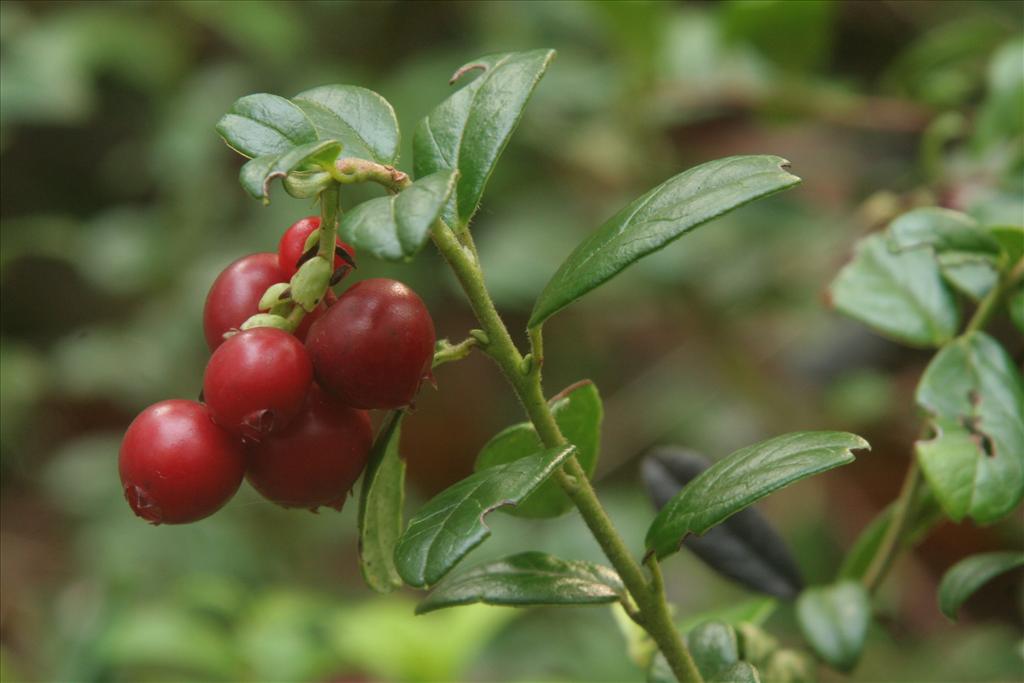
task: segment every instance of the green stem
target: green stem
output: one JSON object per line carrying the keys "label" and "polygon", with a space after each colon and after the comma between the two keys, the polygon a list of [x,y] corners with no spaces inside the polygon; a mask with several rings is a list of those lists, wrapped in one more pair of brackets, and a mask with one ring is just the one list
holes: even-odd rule
{"label": "green stem", "polygon": [[923,481],[916,459],[913,455],[899,495],[894,506],[893,513],[881,542],[862,580],[863,584],[869,593],[875,593],[891,568],[896,558],[904,545],[904,537],[910,527],[912,506]]}
{"label": "green stem", "polygon": [[[531,363],[528,371],[524,372],[523,356],[515,345],[488,292],[471,241],[467,242],[441,221],[437,221],[432,230],[432,236],[437,247],[456,275],[486,336],[482,349],[495,361],[509,382],[545,446],[556,447],[567,443],[558,426],[543,393],[539,362]],[[556,473],[557,480],[578,509],[585,523],[616,570],[637,606],[642,625],[658,646],[680,683],[701,683],[702,678],[673,623],[662,591],[651,589],[640,566],[632,556],[600,502],[584,470],[574,455],[568,459],[562,469]],[[538,332],[531,332],[535,353],[540,352]]]}
{"label": "green stem", "polygon": [[974,314],[964,329],[964,334],[982,330],[990,321],[993,316],[998,310],[1004,294],[1024,276],[1024,259],[1020,259],[1010,271],[997,282],[979,304]]}

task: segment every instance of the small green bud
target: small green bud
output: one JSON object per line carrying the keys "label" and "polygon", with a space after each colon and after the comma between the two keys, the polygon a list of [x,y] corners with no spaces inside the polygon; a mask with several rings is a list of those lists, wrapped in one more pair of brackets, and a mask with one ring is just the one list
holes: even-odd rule
{"label": "small green bud", "polygon": [[739,637],[740,653],[742,659],[758,667],[767,662],[772,655],[779,647],[779,642],[772,636],[752,623],[744,622],[735,627]]}
{"label": "small green bud", "polygon": [[294,302],[308,312],[313,311],[320,302],[328,288],[332,273],[332,263],[320,256],[316,256],[302,265],[291,280],[291,296]]}
{"label": "small green bud", "polygon": [[808,656],[793,650],[784,649],[777,651],[771,656],[766,665],[762,668],[764,680],[774,683],[816,683],[816,673],[814,663]]}
{"label": "small green bud", "polygon": [[720,621],[709,621],[695,627],[686,635],[686,641],[696,665],[704,678],[710,680],[739,661],[739,652],[737,635],[732,626]]}
{"label": "small green bud", "polygon": [[277,306],[283,303],[286,298],[281,296],[289,289],[289,284],[282,282],[270,286],[262,296],[258,304],[258,310],[264,312],[271,311]]}
{"label": "small green bud", "polygon": [[290,332],[292,331],[291,326],[288,320],[282,316],[266,313],[261,313],[252,316],[241,325],[242,330],[252,329],[258,327],[272,327]]}
{"label": "small green bud", "polygon": [[489,343],[489,337],[486,332],[480,329],[470,329],[469,332],[469,336],[473,338],[478,342],[481,347],[486,347]]}
{"label": "small green bud", "polygon": [[291,172],[286,175],[282,182],[287,193],[293,197],[301,199],[311,198],[317,196],[333,182],[330,175],[325,172]]}

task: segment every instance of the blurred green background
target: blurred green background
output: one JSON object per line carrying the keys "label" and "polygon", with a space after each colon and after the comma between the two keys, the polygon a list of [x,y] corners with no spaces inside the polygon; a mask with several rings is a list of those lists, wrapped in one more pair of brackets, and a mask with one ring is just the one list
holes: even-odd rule
{"label": "blurred green background", "polygon": [[[522,330],[532,299],[575,243],[625,203],[668,176],[708,159],[741,152],[786,156],[803,186],[736,212],[648,259],[547,324],[546,388],[551,393],[585,376],[597,381],[606,403],[604,450],[597,477],[612,516],[637,549],[653,513],[638,489],[637,458],[654,443],[679,443],[718,457],[755,440],[798,428],[844,428],[865,435],[875,447],[854,465],[777,494],[763,508],[793,544],[809,582],[829,580],[856,533],[896,493],[917,428],[911,392],[929,354],[902,350],[827,310],[820,295],[857,238],[911,205],[936,203],[1021,223],[1022,19],[1019,2],[375,2],[4,2],[0,6],[0,61],[2,474],[0,676],[5,681],[641,681],[607,608],[521,610],[475,607],[413,617],[414,593],[376,597],[360,583],[354,536],[354,507],[318,515],[274,508],[245,486],[223,512],[194,526],[151,528],[133,516],[121,496],[116,465],[119,437],[136,411],[164,397],[195,397],[207,355],[199,321],[205,291],[220,268],[243,253],[274,250],[280,231],[315,207],[277,191],[268,209],[249,199],[235,182],[240,160],[217,138],[212,125],[236,98],[253,91],[288,95],[324,83],[354,83],[375,89],[396,105],[408,169],[411,130],[448,92],[453,68],[487,52],[553,46],[559,53],[491,182],[474,227],[489,283],[511,327]],[[934,605],[936,580],[956,559],[975,551],[1021,545],[1020,517],[992,528],[947,525],[900,565],[881,594],[886,611],[855,678],[864,681],[985,681],[1021,678],[1021,591],[1013,581],[996,581],[971,601],[960,624],[947,623]],[[521,416],[492,365],[475,357],[438,370],[438,391],[426,388],[402,439],[416,502],[469,472],[480,445]],[[599,552],[574,514],[545,524],[494,515],[494,536],[469,562],[533,547],[571,558],[599,559]],[[412,284],[428,302],[441,335],[460,340],[473,322],[437,254],[427,250],[412,266],[361,262],[358,277],[386,274]],[[670,593],[684,616],[752,598],[683,554],[666,563]],[[799,645],[790,608],[783,606],[767,624],[785,643]],[[1021,343],[998,324],[995,331],[1021,359]]]}

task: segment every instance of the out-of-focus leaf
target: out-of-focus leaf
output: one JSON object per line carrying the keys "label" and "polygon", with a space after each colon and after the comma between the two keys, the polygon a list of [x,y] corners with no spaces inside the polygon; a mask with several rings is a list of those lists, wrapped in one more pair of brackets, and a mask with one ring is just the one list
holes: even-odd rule
{"label": "out-of-focus leaf", "polygon": [[901,251],[923,247],[932,247],[937,252],[954,251],[995,255],[999,253],[999,243],[987,232],[981,228],[973,218],[960,212],[938,207],[923,207],[903,214],[893,220],[888,229],[891,244],[894,249]]}
{"label": "out-of-focus leaf", "polygon": [[761,683],[762,680],[757,671],[752,665],[743,661],[741,661],[720,672],[715,676],[707,680],[707,683]]}
{"label": "out-of-focus leaf", "polygon": [[434,174],[421,178],[398,194],[376,198],[360,203],[353,210],[343,214],[339,227],[339,232],[343,240],[355,247],[359,253],[366,253],[380,259],[394,261],[407,260],[419,252],[427,241],[431,227],[440,215],[455,186],[458,174],[452,171],[441,171]]}
{"label": "out-of-focus leaf", "polygon": [[480,471],[446,489],[426,504],[414,515],[396,547],[395,562],[399,574],[408,585],[423,587],[435,584],[472,550],[491,534],[483,518],[497,507],[517,504],[544,482],[575,450],[571,445],[558,449],[550,449],[514,462]]}
{"label": "out-of-focus leaf", "polygon": [[1020,261],[1024,256],[1024,226],[1016,225],[997,225],[989,228],[989,232],[999,243],[1006,257],[1007,264],[1014,264]]}
{"label": "out-of-focus leaf", "polygon": [[747,622],[743,622],[735,625],[739,646],[740,658],[759,668],[768,662],[771,657],[780,647],[779,641],[757,624]]}
{"label": "out-of-focus leaf", "polygon": [[1024,285],[1021,285],[1009,294],[1007,300],[1007,305],[1011,320],[1022,333],[1024,333]]}
{"label": "out-of-focus leaf", "polygon": [[[757,591],[785,599],[795,598],[803,588],[802,576],[785,542],[766,519],[754,507],[742,510],[701,536],[688,536],[682,543],[704,562],[721,574]],[[660,509],[679,493],[682,488],[710,466],[710,462],[698,454],[686,450],[666,447],[655,450],[644,459],[642,473],[645,486],[656,507]]]}
{"label": "out-of-focus leaf", "polygon": [[305,113],[320,139],[336,139],[343,145],[346,155],[371,160],[385,164],[393,164],[398,155],[399,131],[395,111],[389,102],[376,92],[361,87],[348,85],[327,85],[304,91],[293,97],[291,101]]}
{"label": "out-of-focus leaf", "polygon": [[401,411],[391,411],[383,423],[376,438],[362,481],[358,518],[360,564],[363,577],[368,586],[378,592],[387,593],[401,586],[402,582],[394,564],[394,550],[402,531],[404,497],[405,463],[399,452],[402,419],[405,413]]}
{"label": "out-of-focus leaf", "polygon": [[589,562],[564,560],[534,551],[507,557],[475,567],[438,585],[430,595],[417,606],[416,612],[420,614],[443,608],[475,603],[515,606],[579,604],[599,604],[619,601],[624,594],[624,588],[618,575],[610,568]]}
{"label": "out-of-focus leaf", "polygon": [[775,437],[742,449],[717,462],[694,479],[661,510],[650,527],[646,537],[646,547],[660,558],[675,553],[689,533],[702,534],[727,518],[773,492],[794,482],[853,461],[852,449],[869,448],[868,443],[857,435],[841,432],[798,432]]}
{"label": "out-of-focus leaf", "polygon": [[[880,545],[895,508],[896,503],[891,503],[866,526],[847,553],[838,574],[839,579],[859,580],[864,576]],[[908,529],[903,538],[903,547],[909,547],[915,544],[946,516],[943,512],[929,486],[919,486],[919,492],[913,500]]]}
{"label": "out-of-focus leaf", "polygon": [[754,200],[780,191],[799,183],[800,179],[784,170],[788,162],[778,157],[764,155],[730,157],[705,163],[673,177],[630,204],[610,219],[572,252],[547,284],[535,303],[528,326],[537,327],[552,315],[613,277],[639,259],[662,248],[692,229]]}
{"label": "out-of-focus leaf", "polygon": [[[783,0],[732,0],[723,7],[722,27],[725,38],[734,44],[745,46],[751,45],[779,66],[794,72],[811,72],[823,65],[829,54],[833,33],[833,25],[836,14],[835,4],[829,0],[806,0],[802,2],[787,2]],[[801,35],[801,40],[779,40],[779,36],[792,36]]]}
{"label": "out-of-focus leaf", "polygon": [[483,73],[447,99],[420,122],[415,131],[413,140],[415,176],[419,178],[444,170],[459,170],[460,176],[452,206],[445,213],[445,218],[454,225],[467,225],[478,207],[488,180],[501,154],[518,124],[528,100],[554,56],[554,50],[535,50],[526,52],[505,53],[486,56],[465,65],[456,72],[456,77],[475,69],[482,69]]}
{"label": "out-of-focus leaf", "polygon": [[849,672],[854,668],[861,655],[871,618],[871,609],[868,595],[862,585],[855,581],[844,581],[833,585],[806,590],[797,601],[797,615],[802,633],[819,657],[840,671]]}
{"label": "out-of-focus leaf", "polygon": [[679,630],[684,634],[703,623],[711,621],[716,621],[728,624],[738,629],[744,622],[757,625],[764,623],[775,611],[780,603],[773,597],[759,597],[705,612],[689,616],[678,623]]}
{"label": "out-of-focus leaf", "polygon": [[945,512],[957,522],[968,515],[980,523],[992,523],[1009,513],[1024,497],[1024,380],[1013,361],[999,343],[983,332],[974,332],[959,338],[937,353],[923,375],[916,392],[917,403],[933,416],[934,438],[917,441],[917,456],[923,472]]}
{"label": "out-of-focus leaf", "polygon": [[890,249],[885,234],[874,234],[858,242],[854,259],[842,269],[830,287],[831,302],[837,310],[866,324],[881,333],[913,346],[939,347],[954,337],[960,321],[960,313],[952,293],[943,282],[934,256],[928,250],[912,250],[896,253]]}
{"label": "out-of-focus leaf", "polygon": [[775,652],[761,670],[763,680],[769,683],[815,683],[817,679],[815,663],[807,656],[794,650],[783,649]]}
{"label": "out-of-focus leaf", "polygon": [[968,252],[953,251],[938,254],[937,258],[943,278],[958,291],[975,301],[980,301],[998,283],[999,273],[995,258]]}
{"label": "out-of-focus leaf", "polygon": [[255,599],[239,620],[237,637],[238,649],[245,661],[245,668],[255,680],[280,681],[323,680],[329,676],[336,664],[335,657],[329,646],[329,639],[324,626],[329,615],[327,605],[311,595],[292,591],[272,590]]}
{"label": "out-of-focus leaf", "polygon": [[1024,108],[1024,39],[1018,38],[1003,45],[992,58],[988,67],[988,93],[978,112],[973,142],[977,149],[984,151],[1019,137],[1024,133],[1024,118],[1019,114]]}
{"label": "out-of-focus leaf", "polygon": [[686,636],[686,644],[702,677],[707,680],[713,679],[719,674],[739,661],[739,653],[736,633],[732,626],[722,622],[713,621],[704,623],[691,630]]}
{"label": "out-of-focus leaf", "polygon": [[[600,396],[596,387],[591,381],[585,380],[572,385],[550,399],[551,410],[562,433],[576,448],[576,457],[589,477],[593,474],[598,458],[603,410]],[[476,469],[480,470],[510,462],[535,453],[543,447],[536,431],[530,423],[524,422],[512,426],[495,435],[481,450],[476,462]],[[558,516],[572,509],[572,502],[555,481],[548,480],[517,506],[504,509],[511,515],[532,518],[546,518]]]}
{"label": "out-of-focus leaf", "polygon": [[943,577],[938,590],[939,609],[951,620],[956,620],[958,611],[963,603],[982,586],[989,581],[999,575],[1024,565],[1024,552],[992,552],[972,556],[961,560],[947,571]]}

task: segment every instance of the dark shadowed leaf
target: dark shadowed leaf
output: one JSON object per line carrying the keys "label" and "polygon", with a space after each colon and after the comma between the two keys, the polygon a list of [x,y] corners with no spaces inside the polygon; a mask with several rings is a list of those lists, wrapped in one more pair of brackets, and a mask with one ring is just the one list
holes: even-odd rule
{"label": "dark shadowed leaf", "polygon": [[1024,552],[994,552],[975,555],[962,560],[949,569],[943,577],[938,590],[938,597],[940,609],[950,620],[956,620],[958,610],[967,599],[987,582],[999,575],[1024,565]]}
{"label": "dark shadowed leaf", "polygon": [[[689,536],[683,541],[683,545],[716,571],[754,590],[785,599],[795,598],[803,588],[802,576],[785,542],[765,518],[754,507],[742,510],[701,536]],[[679,493],[684,486],[710,466],[710,462],[699,454],[683,449],[663,447],[649,453],[642,464],[643,481],[656,507],[660,509]]]}
{"label": "dark shadowed leaf", "polygon": [[610,568],[589,562],[564,560],[534,551],[507,557],[484,564],[442,582],[416,608],[417,613],[424,613],[438,609],[474,603],[515,606],[581,604],[596,604],[614,602],[623,597],[624,589],[618,575]]}
{"label": "dark shadowed leaf", "polygon": [[992,523],[1012,511],[1024,496],[1024,381],[1013,361],[997,341],[983,332],[975,332],[959,338],[941,350],[928,366],[917,388],[916,401],[932,415],[933,437],[917,442],[917,457],[926,478],[947,515],[958,522],[968,515],[979,523]]}
{"label": "dark shadowed leaf", "polygon": [[[549,403],[562,434],[577,448],[576,457],[589,476],[593,474],[597,462],[603,413],[601,398],[595,385],[588,379],[572,385],[550,399]],[[483,448],[477,458],[476,469],[480,470],[528,456],[542,449],[540,438],[530,423],[524,422],[512,426],[498,433]],[[515,516],[534,518],[547,518],[561,515],[572,509],[572,502],[555,481],[549,480],[517,506],[504,510]]]}
{"label": "dark shadowed leaf", "polygon": [[776,437],[742,449],[717,462],[694,479],[661,510],[648,530],[646,541],[648,550],[662,557],[676,552],[687,534],[702,534],[734,514],[775,491],[803,478],[849,463],[855,459],[850,450],[870,447],[865,440],[853,434],[841,432],[797,432]]}
{"label": "dark shadowed leaf", "polygon": [[417,254],[427,241],[432,224],[437,220],[454,187],[457,174],[451,171],[442,171],[418,180],[398,194],[371,199],[363,202],[342,215],[339,230],[342,239],[352,245],[361,253],[366,253],[380,259],[394,261],[406,260]]}
{"label": "dark shadowed leaf", "polygon": [[550,476],[575,449],[571,446],[558,449],[550,449],[514,462],[477,472],[440,493],[425,505],[414,515],[396,547],[395,558],[398,573],[408,585],[423,587],[435,584],[472,550],[491,534],[484,520],[485,516],[498,507],[518,504]]}
{"label": "dark shadowed leaf", "polygon": [[938,347],[952,339],[959,325],[960,314],[954,295],[943,281],[935,258],[929,249],[917,249],[899,252],[892,251],[885,235],[878,232],[858,242],[853,260],[844,267],[833,282],[830,291],[831,302],[837,310],[868,325],[878,332],[910,345],[925,347]]}
{"label": "dark shadowed leaf", "polygon": [[391,411],[385,419],[377,436],[363,477],[358,516],[359,543],[358,547],[362,574],[367,585],[378,592],[387,593],[401,586],[402,582],[394,565],[394,550],[402,531],[402,517],[404,494],[405,463],[398,452],[403,411]]}
{"label": "dark shadowed leaf", "polygon": [[452,204],[444,215],[451,225],[466,225],[476,211],[491,173],[521,118],[527,102],[555,54],[553,50],[542,50],[488,55],[465,65],[456,72],[457,76],[478,69],[483,70],[474,80],[448,98],[419,123],[413,137],[414,173],[417,178],[445,170],[459,170],[460,177]]}
{"label": "dark shadowed leaf", "polygon": [[529,323],[529,327],[535,327],[563,308],[610,279],[639,259],[662,248],[692,229],[751,201],[775,193],[799,183],[800,179],[784,170],[788,162],[776,156],[736,156],[708,162],[675,176],[633,202],[611,218],[572,252],[545,287],[535,304]]}
{"label": "dark shadowed leaf", "polygon": [[861,584],[855,581],[845,581],[833,585],[806,590],[797,601],[797,615],[802,633],[819,657],[839,671],[848,672],[854,668],[861,655],[871,617],[870,601],[867,593]]}
{"label": "dark shadowed leaf", "polygon": [[292,102],[305,114],[319,139],[336,139],[344,145],[346,156],[372,160],[384,164],[393,164],[398,155],[399,133],[398,125],[394,110],[389,102],[376,92],[361,87],[348,85],[327,85],[305,91],[292,98]]}

